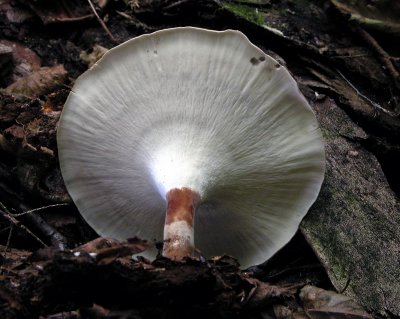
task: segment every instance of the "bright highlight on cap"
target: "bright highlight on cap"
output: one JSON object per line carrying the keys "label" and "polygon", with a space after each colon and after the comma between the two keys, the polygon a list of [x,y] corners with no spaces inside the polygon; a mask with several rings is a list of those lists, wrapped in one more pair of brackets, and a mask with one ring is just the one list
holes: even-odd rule
{"label": "bright highlight on cap", "polygon": [[[204,151],[198,148],[193,150],[192,152],[187,152],[181,142],[174,140],[167,145],[160,146],[155,150],[149,165],[154,180],[162,197],[165,197],[169,190],[176,188],[181,188],[185,187],[195,189],[201,194],[204,190],[204,185],[202,185],[203,178],[201,178],[200,173],[205,170],[204,164],[207,165],[206,154],[200,154]],[[200,142],[200,136],[195,138]]]}
{"label": "bright highlight on cap", "polygon": [[[243,267],[261,263],[269,258],[291,239],[308,210],[317,197],[323,180],[325,168],[324,145],[314,113],[300,92],[295,82],[286,69],[251,43],[241,32],[229,30],[220,32],[188,27],[164,30],[132,39],[111,50],[93,67],[78,78],[63,109],[57,136],[60,165],[67,189],[83,217],[102,236],[123,239],[136,236],[150,240],[165,240],[163,255],[178,260],[192,254],[195,247],[207,257],[226,253],[238,258]],[[154,257],[154,252],[147,252],[147,257]]]}

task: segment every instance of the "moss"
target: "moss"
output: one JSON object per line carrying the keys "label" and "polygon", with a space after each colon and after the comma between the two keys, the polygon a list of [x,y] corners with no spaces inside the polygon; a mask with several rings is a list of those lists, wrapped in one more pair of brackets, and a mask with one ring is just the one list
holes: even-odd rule
{"label": "moss", "polygon": [[264,17],[263,13],[260,12],[255,9],[245,5],[229,3],[225,3],[224,6],[226,9],[232,12],[236,15],[241,17],[249,21],[258,25],[263,25],[264,23]]}
{"label": "moss", "polygon": [[324,139],[324,140],[328,141],[329,140],[333,140],[337,138],[338,138],[338,134],[333,132],[333,131],[322,128],[321,129],[322,135]]}

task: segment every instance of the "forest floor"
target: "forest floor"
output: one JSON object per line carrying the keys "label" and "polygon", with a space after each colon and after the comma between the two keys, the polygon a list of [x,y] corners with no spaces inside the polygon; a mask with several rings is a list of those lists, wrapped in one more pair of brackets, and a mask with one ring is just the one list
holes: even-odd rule
{"label": "forest floor", "polygon": [[[370,29],[359,21],[348,22],[351,12],[338,1],[272,1],[213,1],[103,0],[93,1],[98,17],[94,14],[90,1],[0,0],[0,219],[0,318],[15,318],[328,318],[372,318],[369,314],[348,297],[335,290],[324,267],[299,231],[289,244],[263,265],[242,270],[233,256],[217,256],[210,260],[198,257],[179,263],[160,258],[153,262],[139,257],[132,260],[131,255],[139,253],[155,243],[147,243],[135,238],[122,243],[98,237],[82,218],[66,192],[58,166],[56,140],[56,127],[62,107],[75,80],[108,49],[135,36],[165,28],[187,25],[218,30],[237,29],[246,34],[251,41],[288,68],[298,81],[312,76],[312,80],[300,81],[300,88],[308,100],[331,98],[368,133],[368,139],[359,142],[377,157],[392,190],[400,195],[400,123],[399,119],[400,61],[399,33],[397,29]],[[387,25],[392,26],[390,16]]]}

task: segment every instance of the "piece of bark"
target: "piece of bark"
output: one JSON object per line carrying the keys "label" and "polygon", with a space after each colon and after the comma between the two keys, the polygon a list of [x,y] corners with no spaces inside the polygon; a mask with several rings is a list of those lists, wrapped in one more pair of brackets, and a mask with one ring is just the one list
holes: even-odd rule
{"label": "piece of bark", "polygon": [[[400,270],[399,266],[400,246],[400,202],[389,186],[376,158],[363,147],[361,142],[365,142],[367,136],[330,98],[314,101],[313,106],[321,126],[325,138],[327,163],[325,180],[318,199],[301,225],[301,230],[325,266],[334,285],[340,291],[345,288],[344,293],[356,299],[362,305],[376,314],[388,316],[392,314],[400,316]],[[305,91],[307,97],[311,97],[313,93]]]}
{"label": "piece of bark", "polygon": [[400,8],[400,4],[398,0],[372,1],[360,0],[356,1],[338,0],[331,0],[331,2],[339,12],[340,12],[351,21],[355,21],[365,28],[394,36],[400,38],[400,25],[399,20]]}
{"label": "piece of bark", "polygon": [[136,238],[129,239],[123,242],[108,238],[104,238],[100,237],[90,242],[80,246],[74,249],[74,251],[78,256],[81,252],[91,254],[96,260],[96,261],[104,265],[109,264],[113,262],[117,259],[123,257],[127,257],[127,255],[130,259],[132,255],[141,253],[150,247],[152,245],[145,241],[141,240],[135,237]]}

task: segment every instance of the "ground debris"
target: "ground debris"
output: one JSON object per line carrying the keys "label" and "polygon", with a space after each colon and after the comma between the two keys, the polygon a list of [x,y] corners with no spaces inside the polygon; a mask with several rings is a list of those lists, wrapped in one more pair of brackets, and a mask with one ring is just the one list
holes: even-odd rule
{"label": "ground debris", "polygon": [[128,239],[123,243],[118,242],[117,240],[105,238],[100,237],[82,246],[78,247],[74,249],[76,257],[81,253],[87,253],[96,259],[97,263],[104,265],[109,264],[120,258],[128,257],[128,260],[130,260],[132,255],[141,253],[150,247],[151,245],[146,241],[141,240],[137,238]]}
{"label": "ground debris", "polygon": [[[313,95],[306,95],[325,120],[334,121],[334,131],[325,129],[328,149],[332,148],[328,161],[343,164],[336,170],[348,175],[338,188],[332,187],[332,178],[327,180],[323,197],[310,216],[338,216],[346,222],[356,213],[349,206],[356,204],[357,198],[345,187],[355,184],[363,192],[371,192],[374,202],[389,205],[391,201],[377,198],[382,189],[369,171],[374,171],[374,160],[360,170],[356,164],[346,171],[347,163],[356,163],[366,155],[362,144],[377,138],[382,142],[377,153],[387,152],[380,164],[388,162],[385,174],[394,180],[392,188],[400,195],[398,157],[399,117],[389,115],[398,113],[398,95],[385,67],[358,34],[351,31],[347,23],[349,15],[355,12],[353,3],[361,4],[366,1],[339,1],[233,1],[265,15],[265,26],[256,26],[226,13],[219,1],[135,0],[111,1],[104,16],[103,4],[92,1],[111,31],[120,41],[161,28],[190,25],[219,30],[230,28],[241,30],[255,43],[275,57],[297,77],[311,74],[300,88],[307,88]],[[260,274],[240,271],[234,259],[228,256],[220,256],[210,261],[189,260],[178,264],[162,258],[151,262],[142,257],[132,261],[127,244],[101,238],[87,247],[80,246],[72,251],[62,252],[52,247],[39,250],[32,255],[31,251],[38,248],[31,239],[16,232],[10,246],[32,250],[0,249],[0,288],[7,294],[0,296],[0,318],[82,319],[87,318],[237,318],[311,318],[306,314],[319,309],[316,305],[306,308],[305,299],[300,299],[300,287],[310,283],[316,286],[315,276],[325,271],[320,262],[297,265],[292,251],[286,254],[290,259],[279,263],[274,271],[266,270]],[[63,84],[63,89],[53,88],[38,98],[14,96],[0,90],[0,199],[6,202],[13,198],[13,206],[18,212],[27,210],[17,208],[33,199],[59,203],[69,201],[58,166],[55,138],[56,124],[69,90]],[[35,52],[46,66],[62,64],[73,79],[88,68],[79,57],[80,52],[89,52],[97,44],[110,49],[113,45],[94,17],[87,1],[55,1],[0,0],[0,36]],[[71,206],[50,217],[51,221],[65,232],[72,247],[96,237]],[[396,9],[378,19],[385,24],[383,29],[365,26],[387,53],[392,64],[400,71],[399,46],[391,38],[399,33],[385,26]],[[379,284],[384,300],[373,295],[373,286],[391,271],[387,271],[361,285],[376,306],[360,300],[375,313],[398,316],[398,303],[393,302],[388,309],[388,295]],[[9,48],[5,48],[3,56],[4,67],[0,86],[4,88],[17,80],[18,61]],[[354,281],[374,271],[383,258],[370,258],[371,269],[361,266],[365,273],[340,281],[337,288],[351,294]],[[367,133],[349,129],[350,119],[337,116],[329,105],[333,97]],[[335,241],[335,227],[328,227],[328,231],[319,231],[318,236],[327,235],[328,243],[319,242],[318,248],[331,247]],[[365,188],[352,176],[359,171],[366,172],[375,187]],[[347,267],[356,259],[354,254],[338,251],[332,256],[351,256],[343,274],[354,274],[358,270]],[[341,3],[352,9],[337,17],[338,10],[333,10],[333,3]],[[396,0],[370,2],[367,11],[388,3],[398,6]],[[343,237],[352,240],[346,247],[354,247],[354,241],[365,242],[364,235]],[[0,220],[4,245],[10,222]],[[340,231],[336,234],[350,234],[362,228],[362,218],[356,218],[358,225],[347,232]],[[273,30],[283,30],[284,38],[271,34]],[[61,222],[65,216],[73,216],[75,222]],[[313,315],[327,318],[327,313],[320,310]],[[391,139],[390,154],[386,148],[386,138]],[[24,308],[15,307],[11,300],[17,300]],[[339,269],[324,265],[327,272]],[[388,208],[376,210],[381,216]],[[342,155],[337,145],[345,145]],[[324,213],[329,202],[330,215]],[[392,277],[389,283],[396,283],[398,278]],[[392,235],[385,243],[394,242]],[[330,225],[323,219],[322,224]],[[384,33],[390,37],[380,37]],[[32,207],[44,205],[36,203]]]}
{"label": "ground debris", "polygon": [[[327,307],[312,301],[323,300],[312,296],[330,296],[331,300],[346,300],[348,307],[339,302],[328,304],[330,312],[343,312],[353,305],[349,298],[317,288],[311,291],[307,287],[300,291],[302,284],[271,284],[254,278],[242,271],[234,258],[225,255],[206,261],[190,258],[177,262],[161,257],[152,262],[142,258],[132,258],[132,254],[136,254],[150,245],[146,242],[136,238],[124,242],[103,238],[99,238],[73,250],[62,251],[54,247],[47,247],[32,253],[20,252],[14,249],[10,251],[14,257],[8,259],[8,270],[3,277],[4,289],[0,291],[0,297],[3,304],[2,311],[5,318],[15,318],[10,315],[18,311],[18,318],[32,318],[39,317],[45,319],[72,318],[76,319],[91,318],[225,318],[259,318],[254,315],[261,312],[274,313],[274,309],[290,308],[312,313],[319,311],[327,311]],[[304,304],[298,303],[299,295]],[[10,296],[10,286],[14,290]],[[350,309],[362,309],[355,306]],[[371,318],[367,316],[355,318]]]}
{"label": "ground debris", "polygon": [[[68,22],[75,22],[82,21],[93,18],[93,15],[87,2],[75,1],[77,0],[69,1],[62,0],[60,1],[49,1],[45,0],[33,1],[29,1],[19,0],[23,3],[29,6],[36,15],[42,20],[43,24],[59,23]],[[100,8],[104,8],[108,1],[100,0],[95,2]]]}
{"label": "ground debris", "polygon": [[53,202],[67,202],[69,198],[65,189],[58,166],[55,167],[56,155],[56,127],[62,106],[68,94],[68,90],[62,89],[43,96],[43,100],[11,95],[5,92],[0,92],[0,179],[10,187],[22,189],[27,192]]}
{"label": "ground debris", "polygon": [[11,318],[19,318],[20,316],[25,317],[29,315],[27,310],[23,303],[17,295],[10,289],[0,285],[0,315],[5,315],[0,318],[6,319]]}

